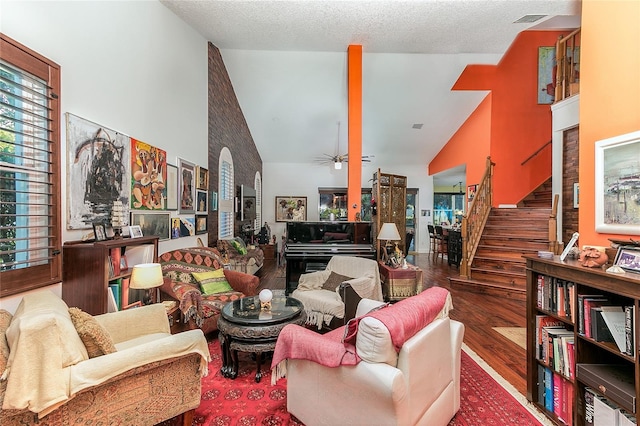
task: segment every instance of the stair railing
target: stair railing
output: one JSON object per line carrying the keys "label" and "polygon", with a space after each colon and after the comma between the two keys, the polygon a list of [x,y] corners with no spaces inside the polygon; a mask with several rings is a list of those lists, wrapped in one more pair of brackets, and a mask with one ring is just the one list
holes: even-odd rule
{"label": "stair railing", "polygon": [[559,194],[555,194],[554,197],[552,208],[549,220],[548,234],[549,244],[549,248],[548,250],[555,254],[560,254],[562,249],[557,239],[557,214],[559,198]]}
{"label": "stair railing", "polygon": [[494,163],[487,157],[485,173],[476,191],[475,197],[472,201],[467,214],[463,216],[461,232],[462,236],[462,257],[460,265],[460,276],[464,278],[469,278],[470,274],[470,267],[474,257],[492,206],[492,179]]}
{"label": "stair railing", "polygon": [[579,57],[580,37],[581,29],[578,28],[565,37],[560,37],[556,43],[556,77],[555,98],[554,102],[558,102],[578,93],[579,93]]}

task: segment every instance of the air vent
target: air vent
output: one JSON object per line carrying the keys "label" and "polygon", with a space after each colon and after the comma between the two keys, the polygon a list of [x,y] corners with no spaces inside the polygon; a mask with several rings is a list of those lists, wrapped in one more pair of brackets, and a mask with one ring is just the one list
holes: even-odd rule
{"label": "air vent", "polygon": [[526,15],[515,21],[513,22],[516,23],[532,23],[537,21],[547,16],[548,15]]}
{"label": "air vent", "polygon": [[423,123],[415,123],[417,124],[413,124],[412,128],[415,129],[422,129],[423,125]]}

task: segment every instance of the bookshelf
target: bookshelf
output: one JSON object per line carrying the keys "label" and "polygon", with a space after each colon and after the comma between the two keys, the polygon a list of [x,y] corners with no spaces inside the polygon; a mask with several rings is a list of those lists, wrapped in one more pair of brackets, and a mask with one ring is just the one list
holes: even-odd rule
{"label": "bookshelf", "polygon": [[[610,274],[599,268],[587,268],[572,260],[560,261],[558,255],[549,260],[526,255],[527,289],[527,398],[557,424],[588,425],[600,426],[606,424],[604,420],[594,423],[594,407],[601,417],[606,415],[620,417],[625,416],[625,420],[619,419],[621,425],[636,424],[639,418],[636,401],[640,388],[640,369],[638,361],[638,312],[640,296],[640,273]],[[623,327],[624,339],[605,333],[608,329],[600,315],[599,306],[610,306],[605,310],[616,311],[613,307],[618,307],[625,314]]]}
{"label": "bookshelf", "polygon": [[[71,241],[65,242],[63,246],[63,267],[62,298],[71,307],[77,307],[92,315],[98,315],[108,312],[109,296],[109,284],[130,277],[134,265],[138,263],[151,262],[156,262],[158,254],[158,237],[151,236],[136,238],[125,238],[95,242]],[[127,268],[114,268],[113,260],[122,259],[123,254],[127,260],[126,264]],[[126,256],[128,251],[131,256]]]}

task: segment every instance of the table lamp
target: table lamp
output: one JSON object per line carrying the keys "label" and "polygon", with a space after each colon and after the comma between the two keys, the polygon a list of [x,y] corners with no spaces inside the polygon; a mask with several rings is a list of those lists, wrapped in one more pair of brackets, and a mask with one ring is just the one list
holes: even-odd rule
{"label": "table lamp", "polygon": [[163,283],[163,278],[161,265],[158,263],[148,263],[144,264],[138,264],[134,266],[130,280],[130,289],[137,289],[146,290],[145,300],[143,302],[143,306],[153,302],[153,296],[149,290],[161,286]]}
{"label": "table lamp", "polygon": [[382,240],[386,241],[385,243],[384,250],[382,250],[382,258],[387,264],[389,261],[389,255],[390,241],[397,241],[401,240],[401,238],[395,223],[384,223],[378,235],[378,240]]}

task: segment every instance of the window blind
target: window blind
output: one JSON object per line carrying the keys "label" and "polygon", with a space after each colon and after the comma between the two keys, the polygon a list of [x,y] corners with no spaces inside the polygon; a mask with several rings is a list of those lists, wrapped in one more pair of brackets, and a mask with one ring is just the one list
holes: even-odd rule
{"label": "window blind", "polygon": [[225,159],[222,159],[219,174],[220,178],[219,187],[220,196],[219,207],[219,239],[232,238],[234,233],[234,191],[233,164]]}

